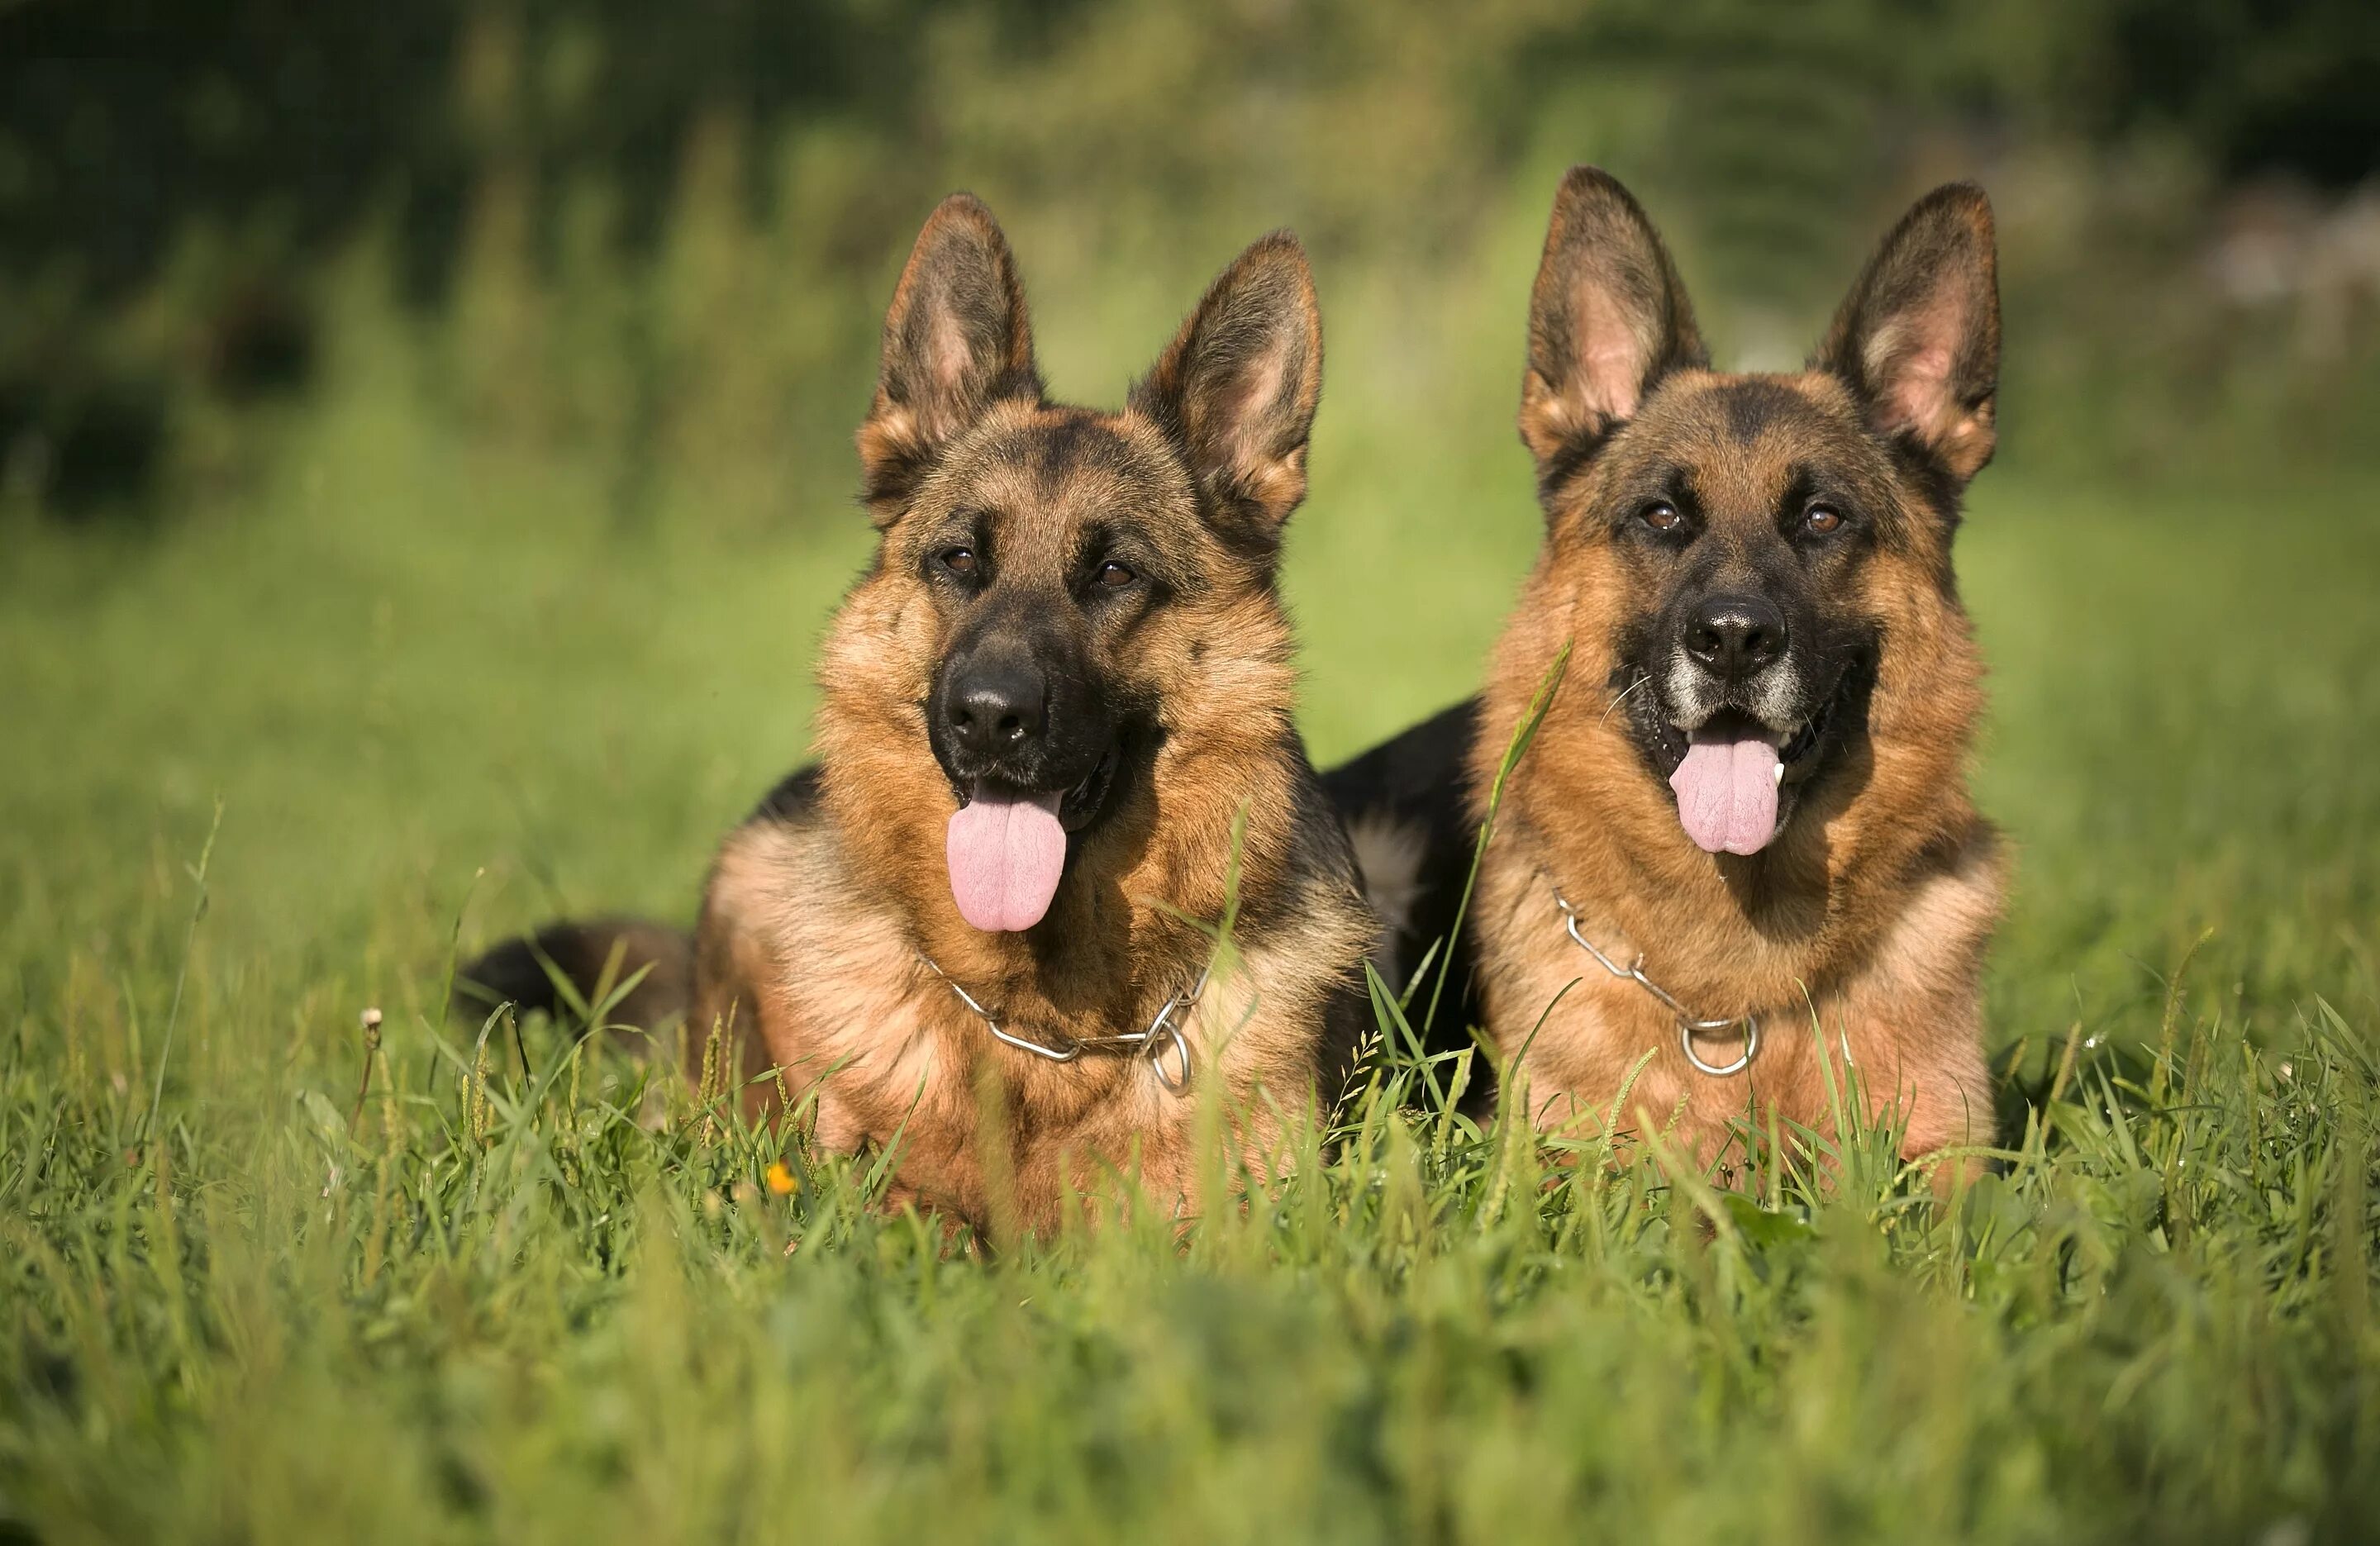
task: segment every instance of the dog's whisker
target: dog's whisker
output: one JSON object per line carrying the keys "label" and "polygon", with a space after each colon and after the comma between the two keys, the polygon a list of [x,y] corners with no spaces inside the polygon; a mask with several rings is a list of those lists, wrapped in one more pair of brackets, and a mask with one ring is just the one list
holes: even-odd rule
{"label": "dog's whisker", "polygon": [[1633,695],[1641,688],[1647,686],[1650,682],[1650,677],[1640,673],[1630,685],[1610,701],[1598,722],[1606,721]]}

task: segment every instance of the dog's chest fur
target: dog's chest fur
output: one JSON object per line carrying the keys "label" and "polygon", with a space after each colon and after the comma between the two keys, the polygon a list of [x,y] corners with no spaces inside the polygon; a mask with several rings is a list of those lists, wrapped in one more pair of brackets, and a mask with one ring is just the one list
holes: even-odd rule
{"label": "dog's chest fur", "polygon": [[911,1199],[978,1224],[1046,1230],[1060,1222],[1070,1197],[1115,1196],[1117,1177],[1135,1176],[1147,1197],[1191,1206],[1201,1100],[1219,1093],[1231,1105],[1232,1141],[1262,1151],[1279,1136],[1271,1101],[1296,1103],[1321,1073],[1313,1027],[1324,1018],[1332,984],[1313,961],[1354,952],[1362,942],[1291,939],[1251,947],[1178,1018],[1196,1069],[1188,1093],[1169,1089],[1148,1056],[1096,1051],[1062,1064],[1002,1045],[949,986],[956,979],[1013,1033],[1050,1044],[1144,1029],[1172,996],[1190,989],[1205,954],[1195,947],[1139,954],[1141,981],[1121,956],[1103,994],[1071,993],[1062,1006],[1024,968],[975,975],[965,957],[929,966],[902,913],[850,881],[831,826],[813,812],[799,821],[753,823],[730,838],[713,875],[705,925],[726,948],[710,952],[703,1016],[731,1003],[795,1095],[817,1087],[816,1141],[834,1153],[899,1147],[897,1202]]}
{"label": "dog's chest fur", "polygon": [[[1831,1133],[1841,1112],[1890,1117],[1902,1129],[1904,1152],[1924,1153],[1989,1130],[1988,1083],[1980,1056],[1976,1004],[1984,953],[1998,912],[2001,876],[1996,839],[1979,822],[1964,845],[1893,883],[1888,895],[1851,908],[1856,927],[1819,927],[1797,941],[1765,937],[1725,895],[1636,893],[1611,882],[1619,863],[1563,864],[1526,830],[1501,836],[1480,878],[1481,985],[1489,1022],[1503,1029],[1506,1053],[1518,1053],[1537,1126],[1577,1132],[1668,1130],[1706,1164],[1727,1154],[1730,1124],[1778,1121]],[[1749,1069],[1718,1077],[1694,1069],[1682,1052],[1676,1015],[1636,982],[1612,975],[1569,937],[1551,870],[1576,877],[1561,884],[1585,936],[1623,968],[1634,962],[1701,1019],[1758,1015],[1763,1037]],[[1742,1039],[1722,1033],[1695,1043],[1704,1061],[1725,1066],[1741,1053]]]}

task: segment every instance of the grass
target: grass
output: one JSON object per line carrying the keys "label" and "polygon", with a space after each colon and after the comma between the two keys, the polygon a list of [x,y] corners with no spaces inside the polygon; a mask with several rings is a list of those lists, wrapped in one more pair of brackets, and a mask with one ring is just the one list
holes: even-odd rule
{"label": "grass", "polygon": [[[2303,466],[2124,485],[2058,480],[2013,429],[1961,540],[1964,583],[1996,678],[1979,791],[2016,840],[2021,876],[1988,989],[2010,1164],[1946,1209],[1895,1171],[1887,1133],[1726,1198],[1648,1158],[1608,1174],[1429,1110],[1364,1106],[1341,1153],[1177,1244],[1153,1227],[1063,1239],[984,1262],[867,1208],[869,1175],[792,1153],[790,1192],[769,1181],[783,1143],[693,1113],[648,1129],[641,1065],[537,1026],[518,1049],[436,1018],[453,948],[559,910],[612,905],[685,915],[710,841],[803,748],[810,642],[865,549],[844,459],[797,468],[767,522],[665,488],[650,521],[624,529],[588,455],[491,447],[420,410],[399,354],[368,353],[259,441],[246,482],[188,489],[163,530],[62,533],[0,512],[0,1540],[982,1539],[2308,1540],[2363,1536],[2380,1501],[2380,1335],[2374,1319],[2380,997],[2378,484]],[[1318,756],[1341,755],[1467,689],[1537,534],[1500,367],[1456,380],[1421,433],[1406,335],[1361,324],[1334,332],[1334,381],[1286,582],[1308,647],[1307,722]],[[1060,334],[1059,386],[1119,373]],[[362,1094],[367,1006],[385,1019]]]}

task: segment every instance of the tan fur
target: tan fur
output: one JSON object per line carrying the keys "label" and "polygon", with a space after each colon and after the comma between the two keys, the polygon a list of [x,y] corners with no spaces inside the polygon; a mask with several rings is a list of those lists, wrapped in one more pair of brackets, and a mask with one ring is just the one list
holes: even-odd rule
{"label": "tan fur", "polygon": [[[1135,1172],[1145,1194],[1165,1209],[1201,1208],[1193,1172],[1201,1103],[1222,1102],[1222,1128],[1252,1160],[1279,1162],[1280,1116],[1333,1097],[1352,1037],[1330,1029],[1378,932],[1294,735],[1292,636],[1271,586],[1270,560],[1230,540],[1249,512],[1203,488],[1197,433],[1184,445],[1155,405],[1172,405],[1196,316],[1128,409],[1107,415],[1043,403],[1022,344],[1000,357],[1010,382],[965,415],[898,398],[905,381],[892,366],[861,442],[884,536],[877,561],[836,616],[819,662],[820,785],[816,808],[789,818],[758,817],[730,837],[715,865],[705,907],[692,1034],[732,1024],[747,1038],[746,1067],[777,1068],[795,1096],[817,1093],[816,1141],[835,1152],[897,1148],[896,1201],[914,1201],[993,1229],[1048,1230],[1066,1216],[1069,1196],[1114,1193],[1113,1177]],[[1162,731],[1148,766],[1077,842],[1050,914],[1028,933],[982,933],[959,917],[941,854],[957,798],[929,746],[926,704],[952,622],[920,574],[947,520],[992,521],[1005,583],[1063,588],[1085,531],[1126,513],[1160,550],[1169,597],[1123,623],[1075,619],[1120,700],[1147,706]],[[1226,390],[1290,394],[1295,446],[1225,437],[1212,470],[1275,525],[1302,493],[1304,428],[1318,381],[1319,344],[1302,256],[1272,237],[1225,277],[1279,284],[1293,260],[1305,332],[1268,343]],[[1198,975],[1231,905],[1236,861],[1240,954],[1182,1022],[1196,1069],[1188,1097],[1167,1089],[1148,1057],[1095,1054],[1061,1065],[999,1044],[936,968],[1016,1033],[1050,1045],[1141,1030]],[[916,331],[941,357],[917,377],[927,396],[953,380],[947,323]],[[886,332],[891,360],[921,264],[913,257]],[[1305,364],[1303,383],[1279,379],[1284,351]],[[997,279],[1014,294],[1002,246]]]}
{"label": "tan fur", "polygon": [[[1688,1142],[1707,1158],[1721,1152],[1724,1124],[1759,1106],[1823,1128],[1828,1109],[1815,1048],[1847,1042],[1874,1110],[1898,1099],[1909,1123],[1907,1151],[1917,1154],[1988,1130],[1988,1105],[1975,1002],[1983,948],[1997,918],[2001,880],[1997,843],[1963,790],[1963,765],[1980,703],[1980,667],[1964,618],[1930,581],[1931,554],[1877,555],[1862,598],[1893,643],[1881,658],[1865,743],[1766,852],[1747,858],[1705,854],[1683,833],[1670,791],[1645,770],[1603,685],[1613,669],[1612,632],[1634,604],[1624,571],[1607,549],[1557,544],[1539,558],[1491,666],[1473,784],[1488,789],[1509,736],[1564,641],[1573,647],[1562,690],[1512,780],[1478,887],[1482,974],[1490,1028],[1507,1053],[1517,1051],[1540,1011],[1577,978],[1521,1059],[1541,1121],[1601,1117],[1641,1053],[1654,1053],[1630,1100],[1663,1120],[1682,1097]],[[1644,955],[1646,973],[1704,1018],[1760,1013],[1767,1039],[1746,1080],[1716,1080],[1693,1070],[1679,1047],[1673,1018],[1636,984],[1609,978],[1569,940],[1553,898],[1556,887],[1580,914],[1582,933],[1623,964]],[[1749,486],[1783,478],[1790,445],[1711,457]],[[1693,377],[1667,383],[1664,395],[1681,406],[1695,391]],[[1822,401],[1841,393],[1820,378],[1791,383]],[[1714,1043],[1705,1059],[1724,1064],[1736,1049]]]}
{"label": "tan fur", "polygon": [[[1889,421],[1871,426],[1840,375],[1820,370],[1763,379],[1791,396],[1791,410],[1750,437],[1722,411],[1719,390],[1749,380],[1691,368],[1668,370],[1621,436],[1545,489],[1549,536],[1493,657],[1472,769],[1474,790],[1489,789],[1511,734],[1563,645],[1572,649],[1563,683],[1533,745],[1512,776],[1480,877],[1474,912],[1488,1031],[1526,1082],[1532,1116],[1544,1128],[1593,1132],[1612,1114],[1623,1133],[1677,1117],[1679,1138],[1707,1164],[1728,1155],[1730,1122],[1779,1119],[1831,1129],[1822,1055],[1854,1067],[1870,1114],[1896,1110],[1908,1156],[1988,1139],[1992,1127],[1978,1004],[1982,959],[2000,908],[2005,864],[1995,834],[1971,805],[1963,773],[1981,702],[1981,665],[1949,576],[1951,522],[1902,471],[1870,428],[1895,433],[1926,414],[1947,461],[1963,477],[1988,455],[1989,396],[1951,413],[1937,392],[1947,368],[1933,361],[1934,398],[1919,384],[1885,398]],[[1626,546],[1590,520],[1652,465],[1689,466],[1722,564],[1777,507],[1798,463],[1818,454],[1852,476],[1883,530],[1852,596],[1834,598],[1876,625],[1882,640],[1864,734],[1844,746],[1772,845],[1752,857],[1703,852],[1684,833],[1670,790],[1645,764],[1626,726],[1617,642],[1648,600]],[[1556,892],[1578,911],[1582,933],[1623,965],[1633,960],[1702,1019],[1758,1014],[1765,1040],[1743,1078],[1715,1078],[1694,1069],[1680,1048],[1676,1019],[1636,984],[1609,975],[1566,936]],[[1551,432],[1531,420],[1549,395],[1533,377],[1524,397],[1524,432],[1536,448]],[[1742,1043],[1723,1038],[1699,1046],[1706,1062],[1732,1062]],[[1650,1057],[1615,1114],[1629,1069]]]}

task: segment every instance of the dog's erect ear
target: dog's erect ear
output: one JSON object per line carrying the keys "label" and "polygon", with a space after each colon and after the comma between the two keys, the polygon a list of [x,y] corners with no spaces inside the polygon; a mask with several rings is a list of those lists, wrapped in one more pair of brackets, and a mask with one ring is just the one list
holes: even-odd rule
{"label": "dog's erect ear", "polygon": [[1306,490],[1306,447],[1320,393],[1322,353],[1319,310],[1306,256],[1293,235],[1279,231],[1255,242],[1220,275],[1148,374],[1132,390],[1131,405],[1160,425],[1184,453],[1226,535],[1268,549]]}
{"label": "dog's erect ear", "polygon": [[1519,417],[1520,435],[1536,459],[1543,486],[1588,458],[1610,432],[1632,417],[1659,379],[1672,369],[1708,363],[1684,288],[1665,247],[1640,206],[1616,180],[1596,167],[1577,166],[1565,175],[1557,194],[1530,305],[1528,357]]}
{"label": "dog's erect ear", "polygon": [[1986,196],[1973,184],[1951,184],[1920,199],[1888,236],[1847,297],[1812,363],[1847,381],[1864,402],[1872,428],[1916,453],[1949,479],[1955,493],[1989,461],[1996,444],[1995,399],[1999,347],[1999,318],[1993,217]]}
{"label": "dog's erect ear", "polygon": [[970,194],[954,193],[943,199],[925,223],[902,273],[884,323],[880,379],[868,416],[858,432],[866,500],[880,525],[898,515],[939,453],[994,403],[1010,397],[1038,401],[1044,390],[1035,366],[1026,303],[1009,248],[991,212]]}

